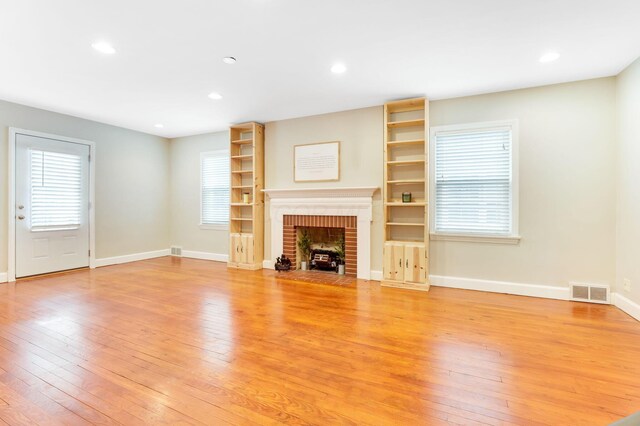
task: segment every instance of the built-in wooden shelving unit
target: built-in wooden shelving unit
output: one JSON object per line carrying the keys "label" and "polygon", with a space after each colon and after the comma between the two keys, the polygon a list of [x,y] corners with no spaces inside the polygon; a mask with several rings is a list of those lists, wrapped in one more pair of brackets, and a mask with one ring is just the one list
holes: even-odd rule
{"label": "built-in wooden shelving unit", "polygon": [[230,131],[230,151],[231,189],[230,212],[230,247],[228,267],[253,270],[262,268],[264,241],[264,195],[262,191],[264,187],[264,126],[257,123],[252,122],[231,126]]}
{"label": "built-in wooden shelving unit", "polygon": [[[429,290],[429,208],[428,204],[429,184],[428,161],[428,102],[424,97],[390,102],[384,105],[384,186],[383,190],[384,210],[384,260],[382,285],[422,290]],[[403,202],[403,195],[406,191],[411,193],[411,202]]]}

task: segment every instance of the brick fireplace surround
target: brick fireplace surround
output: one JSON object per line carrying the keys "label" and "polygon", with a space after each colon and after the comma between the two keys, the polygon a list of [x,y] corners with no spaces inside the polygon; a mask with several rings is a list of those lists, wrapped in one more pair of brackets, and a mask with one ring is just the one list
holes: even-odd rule
{"label": "brick fireplace surround", "polygon": [[373,194],[380,188],[374,187],[328,188],[263,189],[268,196],[267,201],[269,214],[265,226],[269,230],[264,263],[264,268],[273,268],[276,258],[282,254],[295,258],[296,237],[295,226],[316,226],[345,227],[346,263],[346,272],[351,276],[355,275],[358,279],[371,280],[371,231]]}
{"label": "brick fireplace surround", "polygon": [[293,265],[296,265],[296,257],[297,227],[312,227],[343,228],[345,232],[345,275],[350,276],[357,277],[357,216],[331,216],[309,215],[283,215],[283,252],[287,257],[291,259]]}

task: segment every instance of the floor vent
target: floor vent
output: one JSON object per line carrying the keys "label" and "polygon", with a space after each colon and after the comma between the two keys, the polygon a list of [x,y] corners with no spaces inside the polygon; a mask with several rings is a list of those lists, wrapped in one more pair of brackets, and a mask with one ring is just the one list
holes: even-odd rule
{"label": "floor vent", "polygon": [[182,256],[182,249],[181,247],[173,246],[171,248],[171,255],[174,256]]}
{"label": "floor vent", "polygon": [[610,304],[610,288],[606,285],[599,285],[576,283],[570,283],[571,296],[571,300],[585,302],[605,304]]}

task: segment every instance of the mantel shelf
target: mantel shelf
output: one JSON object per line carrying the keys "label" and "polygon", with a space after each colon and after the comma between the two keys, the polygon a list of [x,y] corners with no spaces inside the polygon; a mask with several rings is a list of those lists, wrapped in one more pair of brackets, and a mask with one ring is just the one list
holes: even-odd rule
{"label": "mantel shelf", "polygon": [[366,197],[372,197],[375,192],[380,188],[377,187],[337,187],[333,188],[313,188],[279,189],[264,189],[263,192],[267,194],[271,199],[288,198],[343,198]]}

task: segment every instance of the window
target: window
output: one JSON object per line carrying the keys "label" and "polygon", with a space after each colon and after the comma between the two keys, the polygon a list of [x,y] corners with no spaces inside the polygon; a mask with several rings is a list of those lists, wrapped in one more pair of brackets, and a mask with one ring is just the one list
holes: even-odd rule
{"label": "window", "polygon": [[201,225],[216,227],[227,227],[229,220],[230,174],[230,159],[229,152],[225,150],[206,152],[201,154]]}
{"label": "window", "polygon": [[81,226],[83,198],[82,160],[80,156],[30,149],[31,199],[30,226],[32,230],[72,229]]}
{"label": "window", "polygon": [[514,239],[506,242],[517,242],[518,179],[517,172],[517,121],[438,127],[432,129],[431,136],[432,169],[431,192],[432,231],[436,235],[493,237]]}

